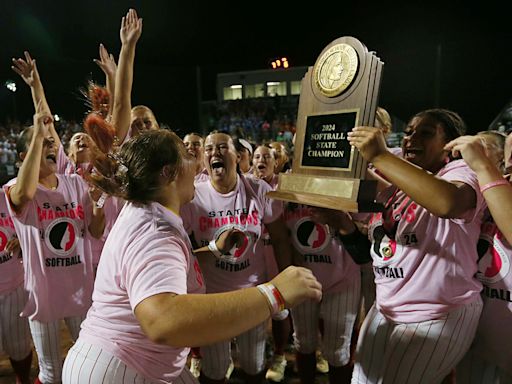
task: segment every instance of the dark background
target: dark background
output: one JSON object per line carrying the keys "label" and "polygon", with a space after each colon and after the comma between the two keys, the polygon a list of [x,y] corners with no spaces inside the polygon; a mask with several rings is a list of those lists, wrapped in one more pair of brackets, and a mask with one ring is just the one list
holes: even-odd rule
{"label": "dark background", "polygon": [[[274,58],[286,56],[291,64],[297,66],[312,66],[323,48],[335,38],[354,35],[385,62],[380,104],[403,121],[421,109],[438,106],[454,109],[465,118],[471,131],[485,130],[512,97],[511,54],[512,28],[510,2],[481,2],[477,5],[446,1],[441,3],[338,1],[334,2],[258,1],[211,1],[207,2],[146,0],[142,1],[0,1],[0,122],[15,115],[22,121],[30,119],[33,112],[28,89],[10,69],[10,58],[22,56],[23,50],[28,50],[36,57],[52,111],[68,119],[82,120],[86,109],[79,91],[90,78],[103,83],[102,73],[91,60],[98,55],[98,45],[101,41],[117,56],[120,47],[119,36],[120,18],[133,6],[144,20],[143,33],[137,47],[134,84],[132,96],[133,104],[146,104],[154,110],[158,119],[181,131],[197,130],[198,101],[216,99],[215,82],[217,73],[270,68],[270,63]],[[18,90],[14,96],[3,85],[8,78],[16,81]]]}

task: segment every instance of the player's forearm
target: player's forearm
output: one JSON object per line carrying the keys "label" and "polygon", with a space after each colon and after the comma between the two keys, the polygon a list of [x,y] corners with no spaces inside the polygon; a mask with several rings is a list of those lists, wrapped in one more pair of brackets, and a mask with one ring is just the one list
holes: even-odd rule
{"label": "player's forearm", "polygon": [[117,136],[122,143],[129,129],[131,114],[131,95],[133,79],[133,69],[135,54],[135,45],[123,45],[119,57],[119,65],[116,74],[113,107],[112,114],[112,122],[116,130]]}
{"label": "player's forearm", "polygon": [[388,152],[386,152],[374,159],[373,164],[389,181],[409,196],[417,203],[436,216],[448,218],[457,217],[464,212],[471,208],[474,208],[474,201],[465,201],[465,199],[461,199],[461,194],[458,186],[445,180],[438,178],[425,170],[402,159]]}
{"label": "player's forearm", "polygon": [[11,188],[10,195],[10,200],[17,210],[21,210],[25,204],[33,199],[37,190],[43,142],[44,138],[34,134],[25,158],[18,173],[16,184]]}
{"label": "player's forearm", "polygon": [[[152,321],[141,321],[141,326],[150,339],[160,344],[165,344],[177,347],[196,346],[206,345],[221,341],[230,339],[260,324],[270,316],[270,311],[266,299],[256,287],[231,292],[214,294],[191,294],[170,296],[169,294],[157,295],[161,303],[153,307],[155,311],[160,310],[152,316]],[[134,313],[138,316],[138,306]]]}
{"label": "player's forearm", "polygon": [[41,103],[41,110],[48,113],[48,114],[52,114],[48,104],[45,94],[43,86],[40,80],[35,80],[31,87],[32,101],[33,99],[34,108],[38,108],[37,107],[40,101]]}

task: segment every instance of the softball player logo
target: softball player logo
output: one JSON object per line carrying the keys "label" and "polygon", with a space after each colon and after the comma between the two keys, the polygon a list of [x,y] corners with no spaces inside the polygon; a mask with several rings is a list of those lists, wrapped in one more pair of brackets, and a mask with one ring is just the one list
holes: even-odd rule
{"label": "softball player logo", "polygon": [[8,237],[6,233],[1,229],[0,230],[0,252],[3,252],[6,246],[8,241]]}
{"label": "softball player logo", "polygon": [[[376,266],[385,266],[397,261],[398,257],[401,253],[402,245],[394,239],[394,235],[385,230],[381,220],[370,227],[370,231],[373,242],[371,253]],[[393,232],[396,233],[396,227],[393,227]]]}
{"label": "softball player logo", "polygon": [[53,221],[48,227],[45,234],[45,242],[50,251],[61,256],[67,256],[73,252],[77,243],[77,229],[74,222],[72,220],[65,218],[60,218]]}
{"label": "softball player logo", "polygon": [[248,232],[246,227],[243,227],[239,225],[229,225],[219,228],[215,233],[213,238],[218,239],[221,234],[227,230],[234,228],[240,230],[243,234],[243,238],[239,246],[236,245],[230,250],[221,256],[220,255],[220,259],[228,262],[233,264],[240,263],[246,259],[248,255],[247,251],[249,250],[251,246],[255,243],[253,239],[257,236],[251,232]]}
{"label": "softball player logo", "polygon": [[302,254],[313,253],[317,253],[323,250],[330,242],[330,235],[327,226],[312,221],[311,217],[303,217],[295,223],[293,234],[293,240],[296,247]]}
{"label": "softball player logo", "polygon": [[510,270],[510,261],[500,241],[494,238],[492,247],[489,247],[488,251],[479,259],[477,277],[483,284],[493,284],[505,278]]}

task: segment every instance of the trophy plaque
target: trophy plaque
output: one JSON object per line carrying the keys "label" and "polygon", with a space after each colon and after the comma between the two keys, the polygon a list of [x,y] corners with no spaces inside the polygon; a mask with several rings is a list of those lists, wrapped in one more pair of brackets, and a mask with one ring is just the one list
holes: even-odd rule
{"label": "trophy plaque", "polygon": [[278,190],[267,193],[270,198],[315,206],[354,212],[365,212],[381,210],[381,205],[375,202],[377,182],[373,180],[365,180],[367,165],[357,149],[351,146],[347,138],[347,133],[354,127],[360,125],[373,125],[377,108],[383,62],[372,52],[368,52],[367,48],[358,40],[352,37],[341,37],[331,42],[319,55],[314,66],[310,67],[302,80],[298,111],[296,136],[292,172],[279,174]]}

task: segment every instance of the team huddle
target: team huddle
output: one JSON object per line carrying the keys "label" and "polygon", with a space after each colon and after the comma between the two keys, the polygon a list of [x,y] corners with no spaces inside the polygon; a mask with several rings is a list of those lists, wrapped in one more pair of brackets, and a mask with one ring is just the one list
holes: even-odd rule
{"label": "team huddle", "polygon": [[[315,383],[318,352],[327,362],[329,383],[512,383],[512,332],[508,326],[512,318],[511,230],[512,193],[507,174],[512,168],[512,137],[493,131],[465,137],[465,123],[457,113],[443,109],[428,109],[413,116],[408,122],[401,150],[386,148],[385,135],[392,124],[386,111],[379,107],[374,126],[354,127],[347,138],[369,164],[367,176],[377,180],[382,212],[356,214],[269,199],[267,193],[277,188],[279,172],[292,172],[283,143],[253,145],[243,138],[214,130],[204,137],[193,132],[181,138],[168,129],[160,129],[152,110],[144,106],[132,107],[131,98],[136,45],[142,32],[142,20],[132,8],[121,21],[119,62],[100,44],[100,60],[95,60],[106,76],[106,87],[91,84],[88,95],[91,110],[84,121],[84,131],[74,135],[65,149],[57,132],[35,61],[27,51],[23,58],[13,59],[12,68],[30,88],[35,111],[33,123],[18,136],[17,150],[21,163],[17,176],[3,186],[0,201],[0,309],[1,343],[19,383],[31,383],[32,343],[37,353],[39,372],[35,383],[225,383],[233,366],[231,345],[238,346],[237,361],[247,383],[282,382],[287,363],[284,351],[292,334],[297,372],[301,383]],[[74,343],[62,363],[60,325],[63,319]],[[266,362],[266,347],[271,322],[273,358]]]}

